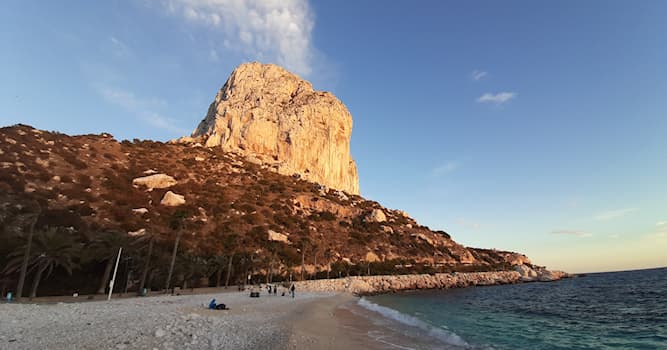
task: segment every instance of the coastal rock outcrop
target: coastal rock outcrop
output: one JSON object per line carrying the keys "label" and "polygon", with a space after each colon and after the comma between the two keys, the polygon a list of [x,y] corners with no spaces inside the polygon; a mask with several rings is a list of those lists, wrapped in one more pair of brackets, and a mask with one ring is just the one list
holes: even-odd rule
{"label": "coastal rock outcrop", "polygon": [[545,282],[559,280],[570,276],[566,273],[562,271],[553,270],[555,271],[548,270],[544,267],[524,265],[514,265],[514,271],[518,272],[522,281],[540,281]]}
{"label": "coastal rock outcrop", "polygon": [[[445,273],[402,275],[358,276],[335,279],[312,280],[297,282],[298,290],[329,292],[348,292],[358,294],[374,294],[407,290],[459,288],[471,286],[478,286],[519,283],[524,282],[547,282],[569,277],[566,273],[558,271],[549,271],[545,269],[544,275],[537,274],[531,278],[525,278],[519,271],[503,271],[460,273]],[[554,279],[541,278],[548,275]]]}
{"label": "coastal rock outcrop", "polygon": [[350,155],[350,140],[352,129],[352,118],[345,105],[329,92],[315,91],[310,83],[276,65],[253,62],[240,65],[232,73],[211,104],[205,117],[189,137],[180,138],[181,142],[202,142],[209,147],[221,147],[226,151],[238,153],[255,162],[267,165],[271,169],[285,175],[299,174],[304,179],[354,194],[359,194],[358,176],[355,163]]}

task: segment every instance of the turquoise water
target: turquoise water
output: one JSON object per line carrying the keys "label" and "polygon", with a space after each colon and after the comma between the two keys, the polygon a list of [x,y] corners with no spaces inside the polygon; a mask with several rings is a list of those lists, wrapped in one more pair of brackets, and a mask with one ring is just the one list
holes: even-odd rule
{"label": "turquoise water", "polygon": [[359,305],[403,325],[397,329],[412,333],[420,331],[421,336],[439,344],[427,348],[458,349],[529,349],[558,350],[597,349],[667,349],[667,269],[658,269],[622,272],[590,274],[586,276],[549,283],[528,283],[524,284],[390,294],[361,298]]}

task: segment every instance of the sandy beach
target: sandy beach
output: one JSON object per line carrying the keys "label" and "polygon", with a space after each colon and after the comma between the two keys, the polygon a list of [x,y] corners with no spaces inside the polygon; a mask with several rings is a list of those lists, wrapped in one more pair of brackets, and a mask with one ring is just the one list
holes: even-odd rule
{"label": "sandy beach", "polygon": [[[0,304],[0,349],[9,349],[337,349],[374,348],[367,337],[363,326],[346,307],[355,303],[357,297],[344,293],[331,293],[297,292],[296,297],[267,295],[263,292],[260,298],[249,298],[248,293],[234,291],[199,295],[161,296],[72,303],[26,303]],[[227,305],[231,310],[207,310],[204,306],[213,298]],[[356,328],[350,333],[350,327]]]}

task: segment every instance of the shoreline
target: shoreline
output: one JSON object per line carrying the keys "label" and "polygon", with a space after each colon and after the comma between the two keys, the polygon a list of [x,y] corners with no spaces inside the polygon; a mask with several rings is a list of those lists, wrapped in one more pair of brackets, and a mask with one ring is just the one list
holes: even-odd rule
{"label": "shoreline", "polygon": [[[566,278],[575,278],[586,274],[570,274],[560,271],[534,270],[524,265],[518,265],[515,270],[483,272],[461,272],[426,274],[381,275],[365,276],[353,276],[337,278],[294,281],[297,291],[338,293],[348,293],[359,296],[370,296],[403,291],[456,288],[535,282],[551,282]],[[207,287],[180,289],[176,289],[176,294],[171,294],[160,291],[152,291],[146,296],[138,296],[133,292],[112,294],[112,300],[121,300],[150,297],[169,296],[189,296],[225,293],[238,293],[238,285],[233,285],[226,287]],[[68,303],[77,303],[106,301],[107,294],[84,294],[76,297],[67,295],[41,296],[33,298],[23,297],[21,301],[14,300],[10,303],[25,304]],[[259,290],[263,290],[267,283],[259,283]],[[291,282],[275,282],[269,284],[278,285]],[[247,285],[245,292],[254,285]],[[3,298],[0,304],[7,303]]]}
{"label": "shoreline", "polygon": [[[296,297],[269,295],[261,290],[261,298],[250,298],[248,291],[202,289],[209,294],[197,293],[196,289],[187,294],[116,298],[110,301],[78,299],[75,303],[70,296],[66,302],[52,296],[48,300],[14,303],[0,303],[0,314],[4,315],[0,327],[0,348],[15,349],[47,348],[56,350],[61,349],[215,349],[224,348],[247,349],[417,349],[439,347],[430,340],[420,336],[418,329],[395,322],[381,313],[358,304],[363,295],[422,289],[440,289],[525,282],[517,271],[416,275],[351,277],[332,280],[316,280],[296,282]],[[230,311],[209,310],[205,307],[212,298],[216,298],[218,303],[225,303]],[[62,334],[69,334],[66,340]]]}
{"label": "shoreline", "polygon": [[520,265],[515,270],[509,271],[476,272],[464,273],[446,273],[402,275],[355,276],[333,279],[310,280],[294,282],[298,290],[316,292],[345,292],[360,296],[373,295],[403,291],[437,289],[462,288],[473,286],[482,286],[537,282],[551,282],[566,278],[577,277],[561,271],[550,271],[545,269],[536,271],[525,265]]}

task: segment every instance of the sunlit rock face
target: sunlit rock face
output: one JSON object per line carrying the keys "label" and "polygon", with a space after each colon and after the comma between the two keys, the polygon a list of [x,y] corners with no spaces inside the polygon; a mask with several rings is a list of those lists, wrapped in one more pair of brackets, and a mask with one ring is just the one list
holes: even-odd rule
{"label": "sunlit rock face", "polygon": [[258,160],[281,174],[289,175],[298,174],[304,179],[354,194],[359,194],[358,176],[355,163],[350,154],[350,140],[352,129],[352,118],[345,105],[329,92],[314,91],[310,83],[276,65],[253,62],[240,65],[234,70],[211,104],[207,114],[190,137],[182,138],[181,141],[201,142],[210,147],[221,147],[225,150],[241,154],[254,161]]}

